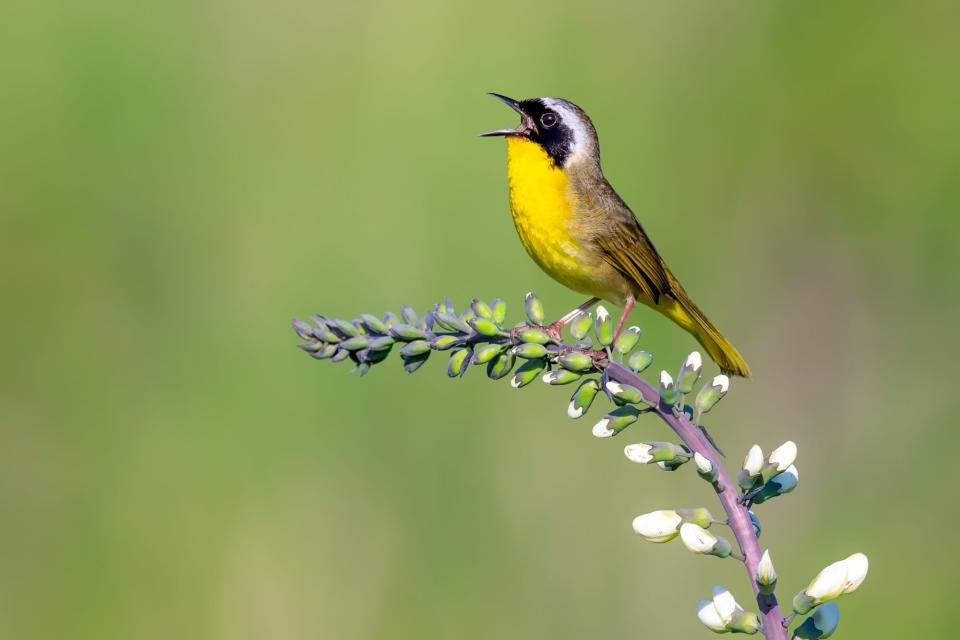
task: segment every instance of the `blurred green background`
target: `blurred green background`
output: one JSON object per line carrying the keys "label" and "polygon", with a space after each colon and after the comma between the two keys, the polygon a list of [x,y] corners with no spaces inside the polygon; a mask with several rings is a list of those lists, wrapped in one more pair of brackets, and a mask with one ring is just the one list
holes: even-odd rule
{"label": "blurred green background", "polygon": [[[746,355],[756,377],[739,381],[709,422],[735,465],[754,440],[768,450],[790,437],[800,446],[798,491],[759,508],[786,599],[824,565],[859,550],[871,556],[871,575],[860,592],[843,600],[842,638],[953,636],[952,600],[958,563],[950,469],[960,437],[955,370],[960,219],[960,96],[956,4],[831,2],[355,3],[261,2],[11,2],[0,5],[0,278],[3,300],[0,382],[0,638],[21,638],[675,638],[708,637],[693,615],[693,602],[721,582],[748,603],[748,586],[738,563],[693,557],[678,543],[654,548],[631,533],[630,518],[649,509],[717,504],[693,473],[666,474],[630,465],[620,452],[626,442],[669,436],[654,419],[609,442],[590,437],[591,419],[571,423],[564,415],[569,390],[492,384],[477,370],[453,383],[437,361],[408,377],[395,357],[363,380],[298,352],[289,319],[317,312],[345,316],[454,299],[506,297],[518,319],[523,292],[533,288],[556,316],[581,301],[536,269],[516,239],[507,208],[503,141],[475,138],[478,131],[512,125],[517,117],[483,92],[569,97],[591,113],[600,131],[606,174],[635,211],[693,297]],[[660,365],[672,370],[696,344],[686,334],[641,308],[634,315]]]}

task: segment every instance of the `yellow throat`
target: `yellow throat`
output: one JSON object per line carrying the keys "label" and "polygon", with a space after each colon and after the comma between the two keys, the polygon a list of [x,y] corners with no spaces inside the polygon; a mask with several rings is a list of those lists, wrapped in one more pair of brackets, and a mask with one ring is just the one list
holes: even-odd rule
{"label": "yellow throat", "polygon": [[518,136],[511,136],[506,138],[508,153],[508,175],[510,204],[514,222],[521,241],[527,252],[540,267],[552,277],[572,289],[592,295],[593,284],[590,279],[583,253],[576,240],[573,201],[569,177],[563,169],[556,166],[551,158],[539,144]]}

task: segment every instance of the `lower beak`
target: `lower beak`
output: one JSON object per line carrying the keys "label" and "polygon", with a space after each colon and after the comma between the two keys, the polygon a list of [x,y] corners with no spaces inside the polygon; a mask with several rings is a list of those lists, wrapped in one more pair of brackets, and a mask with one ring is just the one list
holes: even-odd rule
{"label": "lower beak", "polygon": [[516,111],[521,117],[521,122],[519,126],[513,129],[507,128],[490,131],[479,134],[482,137],[509,136],[514,135],[525,136],[536,129],[533,119],[523,111],[519,102],[511,98],[495,93],[489,93],[489,95],[498,99],[506,104]]}

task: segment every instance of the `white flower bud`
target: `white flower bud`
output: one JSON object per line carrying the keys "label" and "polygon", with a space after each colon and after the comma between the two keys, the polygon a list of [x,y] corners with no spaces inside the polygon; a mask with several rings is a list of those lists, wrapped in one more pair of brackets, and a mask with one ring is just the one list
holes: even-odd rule
{"label": "white flower bud", "polygon": [[594,425],[591,431],[593,436],[600,438],[605,438],[610,437],[616,434],[616,432],[609,428],[610,418],[605,417]]}
{"label": "white flower bud", "polygon": [[632,444],[625,447],[624,452],[627,458],[632,461],[637,463],[646,464],[653,461],[653,456],[650,454],[653,448],[650,444],[644,443],[640,443],[636,444]]}
{"label": "white flower bud", "polygon": [[785,470],[793,464],[797,455],[797,445],[792,441],[787,441],[771,453],[768,458],[768,463],[775,466],[777,472],[781,472]]}
{"label": "white flower bud", "polygon": [[648,541],[656,543],[665,543],[677,537],[683,519],[676,511],[668,510],[660,510],[641,515],[635,518],[632,524],[634,531]]}
{"label": "white flower bud", "polygon": [[660,378],[659,394],[662,402],[667,405],[673,405],[677,403],[679,399],[679,394],[674,384],[672,376],[665,371],[661,371]]}
{"label": "white flower bud", "polygon": [[683,523],[680,528],[681,539],[688,550],[695,553],[708,554],[713,551],[718,541],[716,537],[698,525],[691,523]]}
{"label": "white flower bud", "polygon": [[694,460],[699,473],[704,476],[713,474],[714,469],[712,462],[697,451],[694,455]]}
{"label": "white flower bud", "polygon": [[701,414],[708,413],[725,395],[729,388],[729,378],[723,374],[714,377],[710,383],[702,387],[695,400],[694,404],[697,412]]}
{"label": "white flower bud", "polygon": [[681,368],[678,374],[676,384],[679,393],[684,394],[690,393],[693,389],[694,385],[699,381],[702,369],[702,359],[700,354],[695,351],[690,354]]}
{"label": "white flower bud", "polygon": [[739,607],[733,595],[723,587],[715,586],[712,592],[712,599],[716,610],[725,625],[731,622],[735,613]]}
{"label": "white flower bud", "polygon": [[813,579],[809,585],[794,598],[793,606],[796,612],[802,614],[809,612],[812,608],[855,590],[863,583],[868,571],[868,559],[863,553],[856,553],[846,559],[833,563],[825,568]]}
{"label": "white flower bud", "polygon": [[717,633],[727,633],[726,624],[722,619],[717,611],[715,606],[712,600],[701,599],[697,602],[696,607],[697,616],[700,621],[711,630]]}
{"label": "white flower bud", "polygon": [[777,575],[768,550],[765,550],[758,564],[756,576],[756,582],[761,592],[766,595],[773,593],[777,580]]}
{"label": "white flower bud", "polygon": [[751,478],[759,474],[763,465],[763,453],[761,449],[758,445],[754,444],[750,449],[744,460],[743,469]]}

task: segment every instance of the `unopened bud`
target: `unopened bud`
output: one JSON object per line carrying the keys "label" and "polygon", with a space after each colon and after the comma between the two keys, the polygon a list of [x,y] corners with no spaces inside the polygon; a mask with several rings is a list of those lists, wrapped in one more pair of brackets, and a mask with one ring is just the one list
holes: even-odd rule
{"label": "unopened bud", "polygon": [[591,378],[583,381],[571,398],[567,411],[568,416],[575,419],[581,417],[590,407],[600,388],[599,384],[596,380]]}
{"label": "unopened bud", "polygon": [[533,328],[530,328],[519,331],[519,340],[524,343],[534,343],[544,345],[550,342],[550,337],[546,332],[541,329]]}
{"label": "unopened bud", "polygon": [[578,342],[584,339],[589,332],[593,324],[593,320],[592,315],[588,312],[581,312],[570,324],[570,335]]}
{"label": "unopened bud", "polygon": [[769,595],[774,592],[777,581],[777,575],[768,550],[765,550],[757,566],[756,582],[761,593]]}
{"label": "unopened bud", "polygon": [[371,314],[361,314],[360,319],[363,324],[368,330],[370,333],[374,333],[382,335],[386,335],[388,332],[388,328],[385,323],[375,316]]}
{"label": "unopened bud", "polygon": [[671,375],[665,371],[661,371],[660,378],[659,393],[661,402],[666,405],[671,406],[676,404],[679,399],[679,395]]}
{"label": "unopened bud", "polygon": [[430,343],[431,346],[434,350],[443,351],[447,350],[457,345],[461,342],[460,338],[453,335],[443,334],[435,337]]}
{"label": "unopened bud", "polygon": [[622,331],[613,344],[614,351],[622,355],[630,353],[638,343],[641,333],[640,327],[636,326],[630,326]]}
{"label": "unopened bud", "polygon": [[502,378],[510,373],[515,363],[515,356],[509,351],[502,352],[496,357],[488,362],[487,367],[487,374],[490,379],[497,380]]}
{"label": "unopened bud", "polygon": [[532,292],[528,292],[526,295],[524,300],[526,313],[529,320],[533,325],[542,326],[544,322],[545,316],[543,305],[539,298]]}
{"label": "unopened bud", "polygon": [[793,631],[792,640],[823,640],[832,636],[840,622],[840,614],[838,605],[834,602],[828,602],[818,609]]}
{"label": "unopened bud", "polygon": [[615,436],[627,427],[637,421],[641,411],[632,406],[629,405],[613,410],[592,427],[592,433],[595,437],[602,438]]}
{"label": "unopened bud", "polygon": [[462,348],[454,351],[451,355],[448,362],[447,373],[448,377],[458,377],[464,374],[472,354],[472,350],[468,348]]}
{"label": "unopened bud", "polygon": [[634,462],[643,464],[663,462],[672,462],[681,457],[684,462],[690,458],[690,454],[685,447],[669,442],[663,442],[655,441],[628,445],[624,451],[627,458]]}
{"label": "unopened bud", "polygon": [[695,351],[689,355],[684,364],[679,371],[676,383],[677,389],[680,394],[687,394],[691,392],[700,378],[702,370],[702,359],[700,353]]}
{"label": "unopened bud", "polygon": [[503,347],[498,344],[489,343],[476,346],[473,360],[473,364],[484,364],[489,362],[495,358],[501,351]]}
{"label": "unopened bud", "polygon": [[787,470],[775,476],[765,483],[757,494],[752,499],[753,504],[760,504],[772,498],[791,492],[796,488],[799,478],[797,467],[792,464]]}
{"label": "unopened bud", "polygon": [[610,314],[603,305],[598,305],[596,312],[595,327],[596,334],[599,344],[605,347],[609,347],[613,341],[614,326]]}
{"label": "unopened bud", "polygon": [[696,411],[700,414],[706,414],[725,396],[729,388],[729,378],[725,375],[720,374],[714,377],[709,384],[704,385],[697,395],[694,403]]}
{"label": "unopened bud", "polygon": [[544,374],[542,377],[543,382],[552,385],[566,385],[581,379],[581,374],[564,369],[557,369]]}
{"label": "unopened bud", "polygon": [[648,352],[640,350],[642,351],[636,351],[629,356],[627,360],[627,366],[636,373],[641,373],[653,362],[653,355]]}
{"label": "unopened bud", "polygon": [[531,343],[524,343],[513,348],[512,350],[515,355],[527,359],[542,359],[548,354],[545,346],[541,344]]}
{"label": "unopened bud", "polygon": [[506,303],[500,298],[496,298],[491,304],[492,318],[498,325],[502,325],[505,320],[507,308]]}
{"label": "unopened bud", "polygon": [[422,366],[426,362],[429,357],[431,352],[429,350],[424,353],[415,356],[403,357],[403,368],[408,373],[412,373]]}
{"label": "unopened bud", "polygon": [[568,352],[561,355],[557,358],[557,364],[566,369],[578,372],[587,372],[593,370],[594,366],[593,360],[589,355],[579,352]]}
{"label": "unopened bud", "polygon": [[368,337],[363,335],[357,335],[346,340],[341,343],[340,346],[347,351],[356,351],[364,349],[368,347],[370,341]]}
{"label": "unopened bud", "polygon": [[487,318],[477,316],[472,318],[468,322],[469,326],[478,334],[485,337],[492,337],[500,335],[502,333],[499,327],[491,320]]}
{"label": "unopened bud", "polygon": [[470,306],[476,317],[492,321],[494,321],[493,314],[491,307],[484,302],[478,299],[472,299]]}
{"label": "unopened bud", "polygon": [[426,338],[427,334],[421,329],[412,325],[403,323],[393,324],[389,331],[393,337],[404,340],[414,340]]}
{"label": "unopened bud", "polygon": [[415,326],[418,325],[420,319],[413,308],[408,305],[404,304],[401,308],[401,316],[403,320],[406,324]]}
{"label": "unopened bud", "polygon": [[652,406],[644,397],[640,389],[627,384],[620,383],[613,380],[608,380],[605,385],[606,390],[614,397],[627,403],[643,405],[647,407]]}
{"label": "unopened bud", "polygon": [[742,468],[738,475],[738,485],[745,491],[749,491],[759,482],[759,478],[764,462],[763,453],[761,449],[758,445],[754,444],[750,449],[744,460]]}
{"label": "unopened bud", "polygon": [[546,362],[541,359],[530,359],[522,365],[517,370],[510,383],[513,388],[521,388],[527,385],[537,378],[546,366]]}
{"label": "unopened bud", "polygon": [[793,610],[799,614],[805,614],[818,605],[835,599],[842,595],[853,592],[862,584],[868,572],[868,558],[863,553],[855,553],[847,558],[829,565],[820,572],[803,591],[797,594],[793,601]]}
{"label": "unopened bud", "polygon": [[716,481],[718,474],[718,470],[708,458],[707,458],[698,452],[694,454],[694,461],[697,468],[698,475],[705,480],[711,483]]}
{"label": "unopened bud", "polygon": [[692,523],[683,523],[680,529],[680,537],[687,549],[694,553],[709,555],[713,555],[719,557],[726,557],[730,555],[732,551],[732,547],[728,540],[718,536],[715,536],[699,525]]}
{"label": "unopened bud", "polygon": [[680,527],[685,522],[692,522],[702,527],[707,528],[713,523],[714,519],[711,513],[705,508],[691,509],[663,510],[651,512],[637,517],[633,520],[633,530],[650,542],[661,543],[667,542],[678,536]]}

